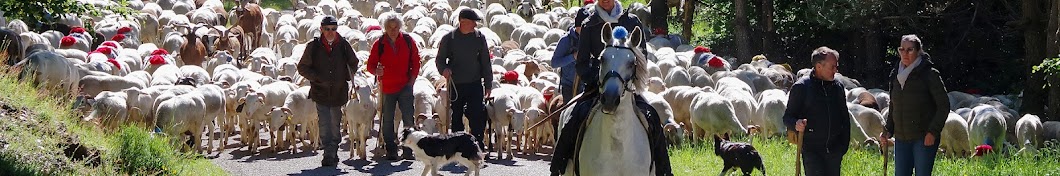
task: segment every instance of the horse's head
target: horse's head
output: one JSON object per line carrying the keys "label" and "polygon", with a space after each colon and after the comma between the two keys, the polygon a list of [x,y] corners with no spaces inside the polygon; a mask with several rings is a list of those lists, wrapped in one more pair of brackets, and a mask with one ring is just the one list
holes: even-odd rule
{"label": "horse's head", "polygon": [[620,100],[626,91],[639,91],[643,86],[642,82],[646,73],[645,63],[646,63],[644,56],[640,49],[643,38],[643,34],[638,26],[631,31],[627,31],[624,27],[620,26],[614,28],[609,24],[605,24],[601,34],[602,40],[606,46],[601,53],[599,58],[601,63],[599,75],[601,98],[602,108],[605,113],[610,113],[614,112],[618,105]]}

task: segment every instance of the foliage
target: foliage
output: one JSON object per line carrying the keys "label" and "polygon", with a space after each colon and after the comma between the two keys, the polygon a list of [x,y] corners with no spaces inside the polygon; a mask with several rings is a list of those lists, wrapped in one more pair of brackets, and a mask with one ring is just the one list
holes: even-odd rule
{"label": "foliage", "polygon": [[124,163],[121,169],[122,172],[130,174],[141,173],[164,173],[171,174],[172,170],[167,170],[166,166],[170,166],[175,157],[173,153],[174,149],[167,144],[165,138],[156,138],[139,127],[134,127],[131,126],[122,128],[117,137],[118,147],[117,157],[120,162]]}
{"label": "foliage", "polygon": [[[1060,77],[1060,56],[1059,54],[1057,58],[1048,58],[1043,60],[1039,65],[1033,66],[1032,71],[1034,73],[1042,73],[1046,75],[1048,76],[1046,77]],[[1045,85],[1050,86],[1051,83],[1048,83]]]}
{"label": "foliage", "polygon": [[71,17],[75,18],[83,16],[101,16],[107,12],[127,16],[131,15],[134,11],[128,8],[127,0],[104,1],[112,4],[107,5],[102,5],[98,7],[80,2],[76,0],[36,0],[32,1],[14,0],[0,1],[0,9],[4,9],[4,17],[11,19],[21,19],[32,28],[37,26],[38,23],[49,24],[56,22],[63,16]]}

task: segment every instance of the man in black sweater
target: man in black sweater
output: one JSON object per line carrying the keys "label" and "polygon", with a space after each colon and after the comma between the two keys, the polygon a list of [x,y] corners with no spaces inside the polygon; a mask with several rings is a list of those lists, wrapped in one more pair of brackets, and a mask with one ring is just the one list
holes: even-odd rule
{"label": "man in black sweater", "polygon": [[490,55],[485,37],[474,28],[481,19],[473,10],[465,9],[459,12],[459,27],[441,39],[436,60],[436,65],[446,79],[451,80],[450,98],[452,111],[451,128],[453,132],[464,131],[464,125],[461,117],[467,115],[471,132],[477,139],[481,147],[486,146],[483,142],[487,117],[483,101],[484,97],[488,97],[492,87],[493,77],[491,67]]}
{"label": "man in black sweater", "polygon": [[850,116],[846,105],[845,90],[841,82],[834,80],[837,72],[839,53],[824,46],[813,51],[810,62],[814,63],[813,74],[799,79],[791,88],[787,108],[783,117],[784,122],[788,129],[793,129],[800,132],[804,131],[802,158],[805,171],[805,175],[815,175],[836,176],[840,175],[841,162],[848,149],[850,138]]}

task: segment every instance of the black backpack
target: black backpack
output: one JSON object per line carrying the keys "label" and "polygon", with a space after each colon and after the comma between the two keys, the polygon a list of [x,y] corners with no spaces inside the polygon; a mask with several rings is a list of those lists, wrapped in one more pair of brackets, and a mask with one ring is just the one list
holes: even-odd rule
{"label": "black backpack", "polygon": [[[413,54],[411,53],[409,55],[408,67],[406,68],[408,69],[406,75],[408,75],[410,81],[414,79],[416,77],[413,75],[411,75],[413,67],[412,68]],[[412,51],[413,47],[412,46],[413,39],[407,34],[402,33],[402,37],[405,41],[410,52]],[[377,50],[377,54],[381,56],[383,52],[386,47],[383,46],[378,44],[379,42],[383,42],[386,38],[381,38],[376,41],[378,46],[380,46]]]}

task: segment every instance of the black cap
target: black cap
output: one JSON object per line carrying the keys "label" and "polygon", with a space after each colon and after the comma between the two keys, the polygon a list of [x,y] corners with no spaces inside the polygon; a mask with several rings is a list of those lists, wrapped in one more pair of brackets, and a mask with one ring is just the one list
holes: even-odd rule
{"label": "black cap", "polygon": [[321,26],[332,25],[338,25],[336,18],[330,15],[326,15],[321,21]]}
{"label": "black cap", "polygon": [[588,8],[580,8],[577,12],[575,16],[574,26],[579,28],[588,17],[589,16],[587,11],[585,10]]}
{"label": "black cap", "polygon": [[464,9],[459,12],[459,18],[462,19],[467,19],[476,21],[480,21],[481,19],[478,15],[477,13],[470,9]]}

